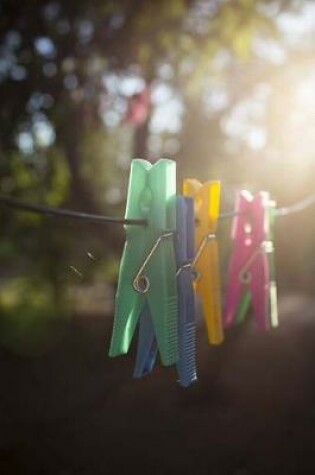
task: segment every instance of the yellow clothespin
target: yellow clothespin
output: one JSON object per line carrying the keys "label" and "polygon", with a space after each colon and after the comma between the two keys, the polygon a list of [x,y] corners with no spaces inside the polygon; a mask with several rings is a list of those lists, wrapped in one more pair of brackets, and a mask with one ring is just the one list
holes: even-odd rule
{"label": "yellow clothespin", "polygon": [[223,332],[221,308],[221,300],[218,247],[216,237],[217,223],[219,214],[220,202],[220,182],[213,181],[202,184],[197,180],[193,179],[185,179],[183,183],[183,195],[194,198],[195,216],[195,258],[193,263],[197,274],[195,285],[195,290],[201,302],[203,313],[207,328],[209,344],[219,344],[224,340]]}

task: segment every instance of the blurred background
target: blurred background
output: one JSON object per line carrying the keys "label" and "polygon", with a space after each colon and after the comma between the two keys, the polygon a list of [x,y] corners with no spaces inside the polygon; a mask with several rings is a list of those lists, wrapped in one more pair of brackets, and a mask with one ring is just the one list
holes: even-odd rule
{"label": "blurred background", "polygon": [[[223,192],[222,211],[233,209],[236,189],[246,188],[253,192],[267,189],[281,206],[291,204],[312,192],[315,173],[314,147],[315,143],[315,65],[315,6],[313,1],[301,0],[263,1],[243,0],[95,1],[42,1],[22,2],[1,0],[0,5],[0,192],[29,202],[66,207],[93,213],[123,216],[131,158],[139,157],[154,161],[161,157],[175,159],[178,166],[179,188],[182,177],[192,177],[202,180],[221,179]],[[0,247],[0,309],[3,319],[7,315],[21,333],[27,321],[38,319],[38,329],[59,315],[74,312],[110,312],[124,235],[122,227],[95,225],[16,212],[2,207]],[[280,286],[314,291],[315,253],[314,237],[315,229],[314,210],[310,209],[301,214],[279,219],[276,225],[276,253]],[[220,228],[224,283],[229,246],[230,222]]]}
{"label": "blurred background", "polygon": [[[311,0],[105,0],[30,1],[0,0],[0,193],[30,202],[98,214],[123,216],[131,158],[140,157],[154,162],[163,156],[177,161],[179,189],[182,177],[192,177],[201,180],[220,179],[222,184],[222,211],[233,210],[236,190],[269,191],[279,206],[288,206],[314,192],[315,164],[315,2]],[[72,349],[76,344],[67,340],[75,325],[84,326],[85,350],[103,332],[104,338],[99,341],[98,368],[106,360],[116,281],[125,232],[121,226],[95,224],[13,211],[0,206],[0,340],[5,355],[3,369],[11,368],[13,355],[39,357],[55,350],[64,337]],[[309,300],[315,290],[315,207],[301,213],[277,219],[275,233],[277,274],[280,296],[301,293]],[[219,229],[223,291],[230,248],[230,223],[225,221]],[[106,473],[77,469],[73,471],[44,470],[37,473]],[[291,301],[282,312],[298,308]],[[121,364],[109,363],[113,374]],[[125,367],[124,379],[131,378]],[[11,417],[20,402],[16,401]]]}

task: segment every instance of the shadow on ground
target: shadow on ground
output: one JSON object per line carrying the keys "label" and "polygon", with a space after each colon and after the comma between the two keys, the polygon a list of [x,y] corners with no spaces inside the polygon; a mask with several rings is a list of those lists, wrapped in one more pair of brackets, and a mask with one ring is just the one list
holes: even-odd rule
{"label": "shadow on ground", "polygon": [[153,474],[201,474],[224,475],[311,474],[315,473],[315,312],[315,301],[304,296],[284,296],[280,301],[281,326],[279,330],[266,334],[260,334],[251,323],[229,331],[224,345],[216,348],[208,348],[202,328],[198,335],[199,382],[188,390],[176,386],[174,370],[157,367],[151,376],[139,381],[132,379],[134,349],[130,356],[111,359],[107,356],[112,318],[74,318],[63,340],[45,356],[34,358],[22,358],[2,349],[0,355],[1,380],[0,401],[0,475],[12,474],[77,475],[144,473]]}

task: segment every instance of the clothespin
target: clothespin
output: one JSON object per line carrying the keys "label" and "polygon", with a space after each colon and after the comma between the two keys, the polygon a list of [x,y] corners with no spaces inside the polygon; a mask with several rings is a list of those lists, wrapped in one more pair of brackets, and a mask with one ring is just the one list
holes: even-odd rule
{"label": "clothespin", "polygon": [[234,244],[229,269],[226,302],[224,313],[224,326],[230,326],[234,321],[241,322],[244,318],[252,301],[255,321],[260,329],[266,330],[270,325],[274,327],[278,326],[277,299],[273,253],[273,245],[271,232],[274,216],[275,202],[271,201],[268,192],[260,192],[254,197],[247,191],[240,191],[237,197],[235,213],[232,229],[232,237]]}
{"label": "clothespin", "polygon": [[195,251],[194,266],[197,274],[197,278],[195,282],[195,290],[200,300],[207,329],[209,343],[214,344],[220,344],[223,340],[223,334],[221,308],[221,300],[218,247],[216,238],[217,224],[219,214],[220,200],[220,182],[214,181],[202,184],[198,181],[193,179],[185,179],[183,183],[183,192],[184,196],[189,196],[194,199],[195,217]]}
{"label": "clothespin", "polygon": [[158,352],[158,348],[152,320],[149,307],[146,303],[139,320],[139,325],[138,340],[136,360],[133,376],[135,378],[140,378],[152,372],[155,364]]}
{"label": "clothespin", "polygon": [[194,288],[194,273],[193,264],[195,251],[194,247],[194,204],[192,199],[179,196],[177,199],[177,229],[176,242],[177,276],[179,303],[179,360],[177,366],[177,371],[179,383],[185,387],[190,385],[197,380],[196,359],[196,302]]}
{"label": "clothespin", "polygon": [[114,323],[109,354],[111,356],[127,353],[137,324],[142,311],[149,308],[162,364],[166,366],[174,364],[178,361],[178,334],[177,329],[178,303],[176,276],[176,266],[174,246],[174,235],[176,231],[176,165],[174,161],[163,159],[153,165],[145,160],[136,159],[132,161],[128,192],[126,211],[126,219],[143,218],[147,220],[147,226],[126,225],[126,242],[121,262],[115,306]]}
{"label": "clothespin", "polygon": [[269,275],[269,307],[270,323],[272,328],[275,328],[279,326],[278,309],[277,294],[276,275],[274,254],[273,235],[274,225],[276,214],[276,202],[273,200],[269,200],[268,213],[266,218],[268,221],[268,231],[267,239],[271,242],[270,251],[267,255],[268,257],[270,274]]}
{"label": "clothespin", "polygon": [[127,111],[124,120],[125,123],[134,125],[138,127],[145,123],[147,119],[150,112],[150,107],[151,93],[149,85],[144,88],[141,92],[135,94],[129,99]]}
{"label": "clothespin", "polygon": [[[177,369],[178,381],[181,386],[186,387],[190,385],[197,379],[196,368],[196,323],[195,318],[196,308],[193,284],[194,276],[192,266],[192,262],[194,258],[194,217],[193,200],[178,195],[176,208],[177,212],[177,231],[175,241],[179,306],[178,334],[179,340],[179,359],[177,365]],[[149,309],[146,305],[143,311],[140,318],[137,356],[134,372],[134,377],[139,378],[151,372],[154,366],[156,360],[158,349]]]}

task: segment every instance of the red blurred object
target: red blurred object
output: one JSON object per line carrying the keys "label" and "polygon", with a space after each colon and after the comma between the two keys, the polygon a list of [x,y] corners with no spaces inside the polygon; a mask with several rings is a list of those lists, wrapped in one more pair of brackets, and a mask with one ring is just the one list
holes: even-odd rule
{"label": "red blurred object", "polygon": [[150,87],[145,87],[142,91],[130,97],[128,104],[128,108],[124,119],[124,123],[131,124],[136,126],[140,126],[145,123],[148,117],[150,109]]}

